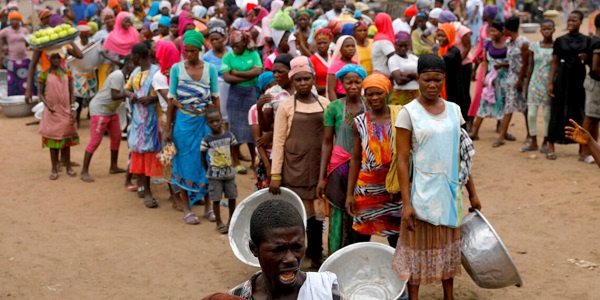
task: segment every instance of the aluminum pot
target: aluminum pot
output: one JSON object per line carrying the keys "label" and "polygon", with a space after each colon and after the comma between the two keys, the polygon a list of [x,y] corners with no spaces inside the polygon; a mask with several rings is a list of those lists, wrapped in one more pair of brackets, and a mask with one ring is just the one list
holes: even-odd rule
{"label": "aluminum pot", "polygon": [[392,264],[394,252],[394,248],[380,243],[370,242],[363,242],[347,246],[333,253],[320,267],[319,272],[329,271],[337,275],[340,291],[345,295],[347,300],[389,300],[398,299],[404,292],[406,285],[406,281],[399,280],[396,273],[392,268]]}
{"label": "aluminum pot", "polygon": [[242,262],[248,265],[256,267],[260,267],[258,260],[252,253],[249,248],[250,234],[250,222],[251,216],[255,209],[262,203],[268,200],[277,200],[288,201],[297,209],[301,216],[305,227],[307,223],[307,217],[304,205],[298,195],[286,188],[280,187],[280,195],[274,195],[269,192],[267,188],[255,192],[242,201],[236,208],[230,222],[229,234],[228,232],[230,245],[235,256]]}
{"label": "aluminum pot", "polygon": [[33,114],[32,109],[38,101],[37,95],[32,98],[32,103],[29,104],[25,103],[25,96],[9,96],[0,100],[0,105],[5,116],[11,118],[25,117]]}
{"label": "aluminum pot", "polygon": [[523,283],[519,272],[510,254],[500,238],[491,225],[479,211],[476,210],[464,217],[461,229],[462,259],[462,264],[475,283],[482,288],[493,289],[502,288],[514,285],[520,288]]}
{"label": "aluminum pot", "polygon": [[540,24],[536,23],[524,23],[520,25],[520,26],[524,33],[536,33],[540,27]]}

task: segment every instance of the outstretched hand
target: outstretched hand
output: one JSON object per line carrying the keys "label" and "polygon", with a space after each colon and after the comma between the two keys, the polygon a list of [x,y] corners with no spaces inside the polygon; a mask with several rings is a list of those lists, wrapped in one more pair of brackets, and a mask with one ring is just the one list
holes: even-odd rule
{"label": "outstretched hand", "polygon": [[565,136],[570,139],[582,145],[587,145],[592,138],[589,132],[578,124],[577,122],[569,118],[569,122],[574,126],[566,126],[565,129]]}

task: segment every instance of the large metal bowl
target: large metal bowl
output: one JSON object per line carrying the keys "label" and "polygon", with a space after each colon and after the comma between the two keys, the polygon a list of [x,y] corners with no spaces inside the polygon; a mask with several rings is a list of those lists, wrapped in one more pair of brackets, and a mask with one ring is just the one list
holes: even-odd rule
{"label": "large metal bowl", "polygon": [[520,288],[523,283],[519,272],[509,252],[496,232],[491,225],[479,211],[476,210],[464,217],[461,229],[462,259],[462,264],[475,283],[482,288],[493,289],[502,288],[514,285]]}
{"label": "large metal bowl", "polygon": [[536,23],[524,23],[520,25],[520,26],[524,33],[536,33],[540,27],[540,24]]}
{"label": "large metal bowl", "polygon": [[258,260],[252,253],[249,248],[250,234],[250,222],[251,216],[255,209],[262,203],[268,200],[277,200],[288,201],[297,209],[301,216],[306,228],[307,217],[304,205],[298,195],[286,188],[282,187],[280,195],[274,195],[269,193],[268,189],[263,189],[255,192],[242,201],[236,208],[230,221],[229,236],[230,245],[235,256],[242,262],[248,265],[256,267],[260,267]]}
{"label": "large metal bowl", "polygon": [[66,62],[69,67],[74,70],[85,73],[93,73],[98,66],[102,58],[101,52],[102,48],[101,45],[101,41],[98,41],[86,48],[82,51],[83,57],[82,59],[76,59],[70,55],[67,59]]}
{"label": "large metal bowl", "polygon": [[5,98],[0,99],[0,105],[5,116],[11,118],[25,117],[33,114],[31,110],[36,104],[38,100],[37,96],[32,97],[32,103],[29,104],[25,103],[25,96],[10,96]]}
{"label": "large metal bowl", "polygon": [[406,281],[399,280],[396,273],[392,268],[392,264],[394,252],[394,248],[380,243],[370,242],[363,242],[347,246],[333,253],[320,267],[319,272],[329,271],[337,275],[340,291],[346,295],[346,299],[351,300],[383,300],[387,299],[391,300],[398,299],[404,291],[406,286]]}

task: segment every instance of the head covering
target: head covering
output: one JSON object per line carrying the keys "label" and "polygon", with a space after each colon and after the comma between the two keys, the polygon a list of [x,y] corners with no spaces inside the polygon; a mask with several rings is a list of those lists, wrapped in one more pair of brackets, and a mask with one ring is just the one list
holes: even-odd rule
{"label": "head covering", "polygon": [[344,25],[336,20],[329,20],[327,24],[327,27],[331,30],[334,35],[341,33],[343,26]]}
{"label": "head covering", "polygon": [[406,17],[411,18],[415,16],[418,11],[417,7],[414,5],[412,5],[405,9],[404,14]]}
{"label": "head covering", "polygon": [[159,14],[160,10],[160,3],[156,1],[154,1],[148,11],[147,16],[151,18],[152,17]]}
{"label": "head covering", "polygon": [[153,34],[154,32],[154,31],[158,30],[158,27],[159,23],[157,22],[152,22],[150,25],[150,30]]}
{"label": "head covering", "polygon": [[81,32],[85,32],[90,33],[91,29],[90,25],[89,27],[86,21],[80,21],[77,26],[76,29]]}
{"label": "head covering", "polygon": [[438,26],[438,31],[443,31],[447,37],[449,43],[445,46],[440,46],[439,50],[438,51],[438,55],[441,56],[445,55],[448,51],[448,50],[454,46],[455,42],[456,34],[456,30],[453,24],[449,23],[443,23]]}
{"label": "head covering", "polygon": [[289,31],[272,29],[272,37],[275,49],[276,47],[277,49],[286,32],[288,32]]}
{"label": "head covering", "polygon": [[425,18],[427,21],[428,16],[428,12],[425,10],[420,10],[420,12],[419,10],[415,16],[415,18]]}
{"label": "head covering", "polygon": [[285,53],[282,54],[279,54],[275,59],[273,63],[273,64],[278,63],[280,63],[291,69],[290,61],[294,58],[291,54]]}
{"label": "head covering", "polygon": [[251,24],[254,26],[256,25],[264,19],[269,13],[267,9],[263,7],[260,7],[259,13],[255,16]]}
{"label": "head covering", "polygon": [[368,76],[363,80],[362,85],[363,89],[367,90],[366,89],[374,87],[382,89],[386,94],[389,94],[389,92],[392,86],[391,82],[388,77],[382,74],[376,73],[377,74],[372,74]]}
{"label": "head covering", "polygon": [[181,0],[178,5],[177,10],[175,14],[181,16],[183,11],[183,6],[187,4],[190,4],[190,0]]}
{"label": "head covering", "polygon": [[[319,19],[317,20],[316,20],[312,23],[311,32],[308,37],[307,41],[309,44],[313,42],[314,40],[315,34],[319,29],[326,28],[328,24],[328,22],[327,20]],[[333,37],[333,32],[332,35]]]}
{"label": "head covering", "polygon": [[[342,36],[337,40],[335,49],[332,56],[332,61],[334,61],[338,59],[341,59],[342,56],[341,51],[343,43],[348,39],[351,39],[355,45],[356,47],[356,41],[354,37],[352,36],[345,35],[343,36]],[[358,54],[358,48],[351,60],[353,63],[357,64],[360,62]]]}
{"label": "head covering", "polygon": [[191,12],[192,12],[193,15],[199,18],[203,18],[206,16],[207,10],[204,6],[200,5],[197,5],[193,7]]}
{"label": "head covering", "polygon": [[373,37],[376,35],[377,31],[378,31],[376,26],[374,25],[370,25],[368,29],[368,36],[372,38]]}
{"label": "head covering", "polygon": [[341,35],[354,35],[354,24],[348,23],[342,27]]}
{"label": "head covering", "polygon": [[429,18],[438,19],[440,15],[443,11],[441,8],[435,8],[431,10],[429,14]]}
{"label": "head covering", "polygon": [[169,27],[171,22],[171,18],[170,18],[166,16],[162,16],[159,18],[158,25],[162,25],[168,27]]}
{"label": "head covering", "polygon": [[214,34],[212,33],[217,33],[223,36],[226,36],[226,33],[225,28],[221,27],[214,27],[209,30],[209,35]]}
{"label": "head covering", "polygon": [[46,9],[43,9],[38,12],[38,17],[40,20],[44,18],[48,17],[53,14],[52,13],[50,10]]}
{"label": "head covering", "polygon": [[114,10],[115,6],[116,8],[117,6],[118,12],[121,12],[121,6],[119,2],[119,0],[108,0],[108,2],[107,7],[112,10]]}
{"label": "head covering", "polygon": [[335,72],[335,76],[338,80],[342,80],[345,75],[349,73],[355,73],[359,75],[363,80],[365,79],[367,75],[366,71],[362,66],[354,64],[346,64],[345,66],[336,73]]}
{"label": "head covering", "polygon": [[231,44],[236,43],[243,41],[247,42],[246,43],[246,49],[251,50],[255,50],[256,46],[251,36],[250,32],[246,31],[247,30],[243,30],[241,31],[233,31],[230,36],[230,42]]}
{"label": "head covering", "polygon": [[97,23],[92,21],[88,22],[87,23],[87,24],[90,28],[91,29],[90,32],[92,35],[96,33],[98,31],[99,27]]}
{"label": "head covering", "polygon": [[438,18],[438,21],[441,23],[446,23],[453,22],[458,20],[455,14],[450,11],[446,10],[442,11],[444,12],[441,12]]}
{"label": "head covering", "polygon": [[431,8],[432,4],[431,0],[417,0],[415,5],[417,9],[417,10],[421,10],[425,9],[429,10]]}
{"label": "head covering", "polygon": [[519,27],[520,23],[519,17],[515,16],[512,16],[505,20],[504,24],[504,28],[507,30],[514,32],[518,32]]}
{"label": "head covering", "polygon": [[496,21],[491,24],[491,27],[501,32],[503,31],[504,27],[504,23]]}
{"label": "head covering", "polygon": [[272,71],[266,71],[259,75],[258,78],[258,84],[260,91],[262,91],[266,88],[265,87],[274,82],[274,76]]}
{"label": "head covering", "polygon": [[374,24],[377,28],[377,33],[374,38],[374,41],[387,40],[393,43],[395,42],[395,38],[391,16],[386,13],[380,13],[376,16]]}
{"label": "head covering", "polygon": [[172,66],[180,61],[180,56],[174,43],[170,41],[163,41],[161,40],[156,42],[156,59],[158,62],[162,73],[165,74],[169,70],[170,70]]}
{"label": "head covering", "polygon": [[304,56],[300,56],[291,60],[290,64],[291,68],[287,76],[291,79],[296,74],[302,72],[308,72],[312,74],[314,77],[314,69],[308,57]]}
{"label": "head covering", "polygon": [[189,30],[184,33],[183,38],[183,45],[192,45],[203,51],[204,45],[205,40],[203,35],[197,31],[195,30]]}
{"label": "head covering", "polygon": [[16,1],[9,1],[6,8],[7,9],[9,10],[15,8],[18,10],[18,5]]}
{"label": "head covering", "polygon": [[8,16],[8,20],[17,19],[22,21],[22,17],[20,13],[17,11],[11,11]]}
{"label": "head covering", "polygon": [[314,15],[314,11],[311,9],[298,9],[300,10],[296,11],[295,18],[298,18],[301,14],[305,14],[309,16],[311,19]]}
{"label": "head covering", "polygon": [[362,21],[359,21],[354,24],[354,29],[356,29],[360,27],[364,27],[368,29],[369,26],[368,26],[366,22]]}
{"label": "head covering", "polygon": [[114,29],[110,32],[103,45],[104,48],[116,54],[124,56],[130,54],[131,50],[135,44],[139,43],[139,34],[137,30],[131,26],[126,30],[122,26],[122,21],[126,18],[130,18],[130,13],[126,12],[120,12],[117,16],[115,21],[115,25]]}
{"label": "head covering", "polygon": [[54,27],[61,24],[65,23],[64,19],[59,15],[57,14],[53,14],[50,16],[49,25],[50,27]]}
{"label": "head covering", "polygon": [[250,2],[246,4],[246,14],[247,14],[252,10],[257,7],[259,6],[257,5],[259,4]]}
{"label": "head covering", "polygon": [[111,8],[106,8],[102,10],[101,13],[100,17],[102,22],[104,22],[105,18],[109,16],[115,17],[114,12]]}
{"label": "head covering", "polygon": [[419,75],[426,72],[434,72],[445,73],[446,69],[444,60],[440,57],[434,54],[424,54],[419,57],[417,71]]}
{"label": "head covering", "polygon": [[314,35],[314,40],[318,40],[319,38],[324,37],[328,39],[330,44],[334,37],[330,30],[327,28],[322,28],[318,30],[317,30]]}
{"label": "head covering", "polygon": [[182,37],[185,32],[185,28],[189,25],[193,25],[195,26],[194,20],[190,18],[188,18],[186,14],[181,14],[180,16],[179,14],[178,31],[178,35]]}
{"label": "head covering", "polygon": [[144,22],[142,26],[142,28],[146,29],[146,30],[150,31],[150,26],[152,22],[149,20],[148,20]]}
{"label": "head covering", "polygon": [[485,5],[483,12],[483,16],[484,16],[489,19],[495,19],[496,15],[497,15],[498,9],[496,5],[487,5],[486,7]]}
{"label": "head covering", "polygon": [[167,8],[171,13],[172,7],[170,1],[164,0],[162,1],[160,1],[159,7],[159,11],[162,11],[163,8]]}
{"label": "head covering", "polygon": [[226,22],[223,20],[218,18],[214,18],[209,21],[208,20],[207,27],[210,29],[217,27],[219,27],[226,28],[227,26]]}
{"label": "head covering", "polygon": [[396,42],[405,40],[410,41],[411,41],[411,37],[409,33],[403,31],[399,31],[395,36],[395,40]]}

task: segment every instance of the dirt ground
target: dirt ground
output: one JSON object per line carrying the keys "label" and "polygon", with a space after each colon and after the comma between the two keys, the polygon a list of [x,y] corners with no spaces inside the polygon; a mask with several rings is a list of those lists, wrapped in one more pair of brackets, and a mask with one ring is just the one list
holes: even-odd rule
{"label": "dirt ground", "polygon": [[[88,184],[62,173],[57,181],[48,181],[50,166],[48,150],[41,148],[41,138],[36,134],[37,126],[24,126],[35,118],[8,119],[2,115],[0,119],[0,135],[4,141],[0,151],[0,164],[4,170],[0,185],[0,299],[198,299],[213,292],[224,292],[250,277],[257,269],[245,265],[235,258],[229,246],[227,236],[218,234],[214,224],[202,219],[202,224],[197,226],[186,225],[182,220],[182,213],[172,210],[166,185],[153,185],[155,196],[161,201],[158,209],[146,209],[136,194],[123,190],[123,175],[108,175],[109,141],[106,137],[95,154],[90,169],[97,182]],[[512,287],[495,290],[477,288],[466,272],[455,280],[455,297],[459,299],[600,299],[600,269],[586,270],[566,260],[576,258],[600,264],[599,236],[595,229],[600,227],[600,169],[595,165],[586,165],[577,161],[577,145],[557,146],[558,161],[547,161],[541,153],[518,154],[525,136],[524,117],[516,114],[509,131],[519,139],[495,150],[491,145],[496,138],[494,121],[485,121],[480,134],[482,140],[475,142],[476,154],[473,174],[485,214],[505,243],[520,270],[524,284],[522,288]],[[82,145],[72,148],[72,159],[81,164],[85,147],[89,139],[89,120],[83,120],[80,132]],[[238,175],[237,180],[241,200],[253,192],[252,175]],[[421,287],[421,299],[442,299],[441,285]],[[120,166],[126,166],[126,142],[121,143]],[[201,216],[203,208],[197,205],[193,210]],[[372,240],[384,242],[380,237]]]}

